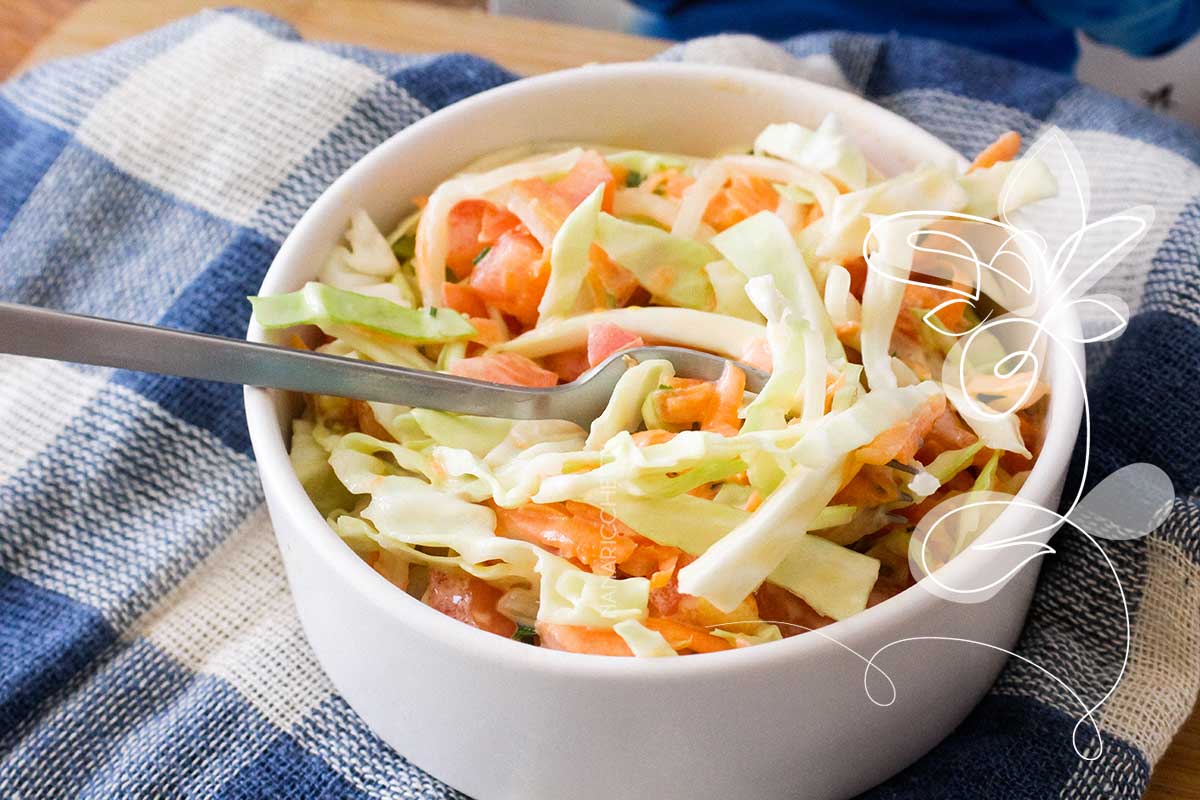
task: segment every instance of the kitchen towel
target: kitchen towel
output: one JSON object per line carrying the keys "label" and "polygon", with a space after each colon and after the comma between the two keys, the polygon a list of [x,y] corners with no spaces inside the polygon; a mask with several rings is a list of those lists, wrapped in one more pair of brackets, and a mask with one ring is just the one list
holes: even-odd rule
{"label": "kitchen towel", "polygon": [[[314,660],[296,620],[263,504],[237,387],[0,356],[0,796],[7,798],[318,797],[439,798],[459,795],[408,763],[372,734],[338,695]],[[229,9],[205,12],[98,53],[39,66],[0,88],[0,299],[232,336],[244,335],[252,295],[289,228],[329,183],[376,144],[440,107],[517,77],[471,55],[399,55],[302,41],[288,25],[266,15]],[[923,126],[967,155],[1009,128],[1031,137],[1053,123],[1067,132],[1086,157],[1106,167],[1092,176],[1093,216],[1151,203],[1158,215],[1146,239],[1097,289],[1122,296],[1134,314],[1124,335],[1089,352],[1093,480],[1136,460],[1163,466],[1180,496],[1170,519],[1149,538],[1105,545],[1131,600],[1132,650],[1126,678],[1098,715],[1106,746],[1102,758],[1083,762],[1070,746],[1079,708],[1068,692],[1027,663],[1013,660],[976,711],[935,751],[866,796],[872,798],[1139,798],[1154,764],[1190,711],[1200,684],[1200,277],[1200,139],[1195,131],[1046,71],[932,41],[831,33],[801,37],[776,46],[750,37],[717,37],[678,45],[664,59],[750,65],[819,80],[862,94]],[[1018,652],[1049,667],[1092,703],[1116,680],[1124,653],[1123,615],[1104,560],[1079,537],[1065,531],[1055,538]],[[852,758],[870,758],[872,731],[865,730]]]}

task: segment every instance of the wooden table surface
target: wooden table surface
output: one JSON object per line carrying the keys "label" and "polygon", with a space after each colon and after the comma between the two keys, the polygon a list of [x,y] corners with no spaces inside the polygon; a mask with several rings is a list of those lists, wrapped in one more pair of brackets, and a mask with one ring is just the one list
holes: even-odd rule
{"label": "wooden table surface", "polygon": [[[348,42],[387,50],[413,52],[471,51],[527,75],[586,63],[643,59],[662,50],[666,43],[652,39],[520,19],[486,16],[478,7],[483,0],[442,0],[436,5],[390,0],[240,0],[239,4],[270,12],[292,23],[308,38]],[[0,9],[0,78],[47,59],[87,52],[209,7],[229,4],[199,0],[4,0]],[[1200,713],[1194,713],[1155,770],[1147,800],[1200,800]]]}

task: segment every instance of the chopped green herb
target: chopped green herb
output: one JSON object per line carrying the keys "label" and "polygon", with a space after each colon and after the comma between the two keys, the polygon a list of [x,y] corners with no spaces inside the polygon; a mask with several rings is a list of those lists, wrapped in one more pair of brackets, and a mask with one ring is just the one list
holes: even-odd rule
{"label": "chopped green herb", "polygon": [[403,262],[413,258],[415,251],[415,236],[410,234],[398,238],[392,245],[392,249],[397,259]]}
{"label": "chopped green herb", "polygon": [[537,634],[535,628],[531,626],[523,625],[519,624],[515,632],[512,636],[513,639],[524,643],[532,644],[536,644]]}
{"label": "chopped green herb", "polygon": [[659,384],[658,389],[659,390],[669,391],[672,390],[672,387],[664,384]]}
{"label": "chopped green herb", "polygon": [[644,181],[644,176],[639,172],[635,170],[629,170],[626,176],[625,183],[626,186],[631,188],[639,186]]}
{"label": "chopped green herb", "polygon": [[485,246],[472,260],[472,264],[478,264],[490,251],[492,249],[491,246]]}
{"label": "chopped green herb", "polygon": [[436,317],[438,312],[438,308],[436,307],[430,307],[429,312],[431,317]]}

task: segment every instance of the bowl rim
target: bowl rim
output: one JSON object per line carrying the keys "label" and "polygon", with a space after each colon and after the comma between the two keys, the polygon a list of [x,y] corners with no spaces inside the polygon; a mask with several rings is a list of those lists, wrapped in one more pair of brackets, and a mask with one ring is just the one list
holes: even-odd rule
{"label": "bowl rim", "polygon": [[[502,668],[539,671],[561,677],[627,680],[675,680],[681,676],[766,668],[820,658],[855,641],[865,639],[949,602],[916,585],[877,605],[821,629],[821,636],[796,636],[762,645],[672,659],[650,659],[577,654],[530,646],[468,626],[437,611],[386,581],[336,535],[309,499],[292,468],[274,408],[274,391],[247,386],[243,394],[252,447],[266,495],[280,499],[290,511],[278,524],[303,526],[299,534],[326,566],[392,622],[434,640],[464,658]],[[962,155],[914,123],[858,95],[789,75],[741,67],[665,62],[630,62],[585,66],[521,79],[471,96],[439,110],[396,133],[362,157],[326,188],[289,233],[263,279],[261,295],[286,290],[296,265],[304,263],[306,233],[321,219],[344,208],[345,189],[377,172],[418,133],[455,123],[520,95],[543,94],[580,81],[636,78],[651,75],[695,79],[736,80],[772,91],[825,97],[831,107],[851,109],[884,121],[930,151],[931,157],[967,164]],[[1043,450],[1017,497],[1041,505],[1053,500],[1059,481],[1065,474],[1073,451],[1083,406],[1077,371],[1083,368],[1083,348],[1067,342],[1072,359],[1057,351],[1049,359],[1051,406]],[[1016,503],[1006,509],[980,536],[980,542],[997,538],[1034,520],[1035,509]],[[942,575],[959,580],[976,571],[987,554],[968,550],[943,568]],[[1072,316],[1062,315],[1051,330],[1068,333],[1077,324]],[[252,319],[246,337],[253,341],[268,341],[265,333]]]}

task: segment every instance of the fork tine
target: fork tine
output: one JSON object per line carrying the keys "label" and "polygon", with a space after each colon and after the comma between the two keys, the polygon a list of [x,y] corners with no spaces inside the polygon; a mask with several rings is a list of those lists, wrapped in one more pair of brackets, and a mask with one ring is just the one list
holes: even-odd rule
{"label": "fork tine", "polygon": [[[573,421],[585,428],[605,410],[617,383],[627,368],[627,359],[642,361],[653,359],[664,359],[670,361],[680,376],[712,380],[719,378],[729,360],[722,357],[686,348],[666,346],[645,346],[616,352],[572,383],[547,391],[553,396],[550,405],[543,410],[552,415],[560,413],[560,418]],[[732,362],[746,373],[746,390],[753,392],[760,392],[769,376],[763,371],[740,362]]]}

